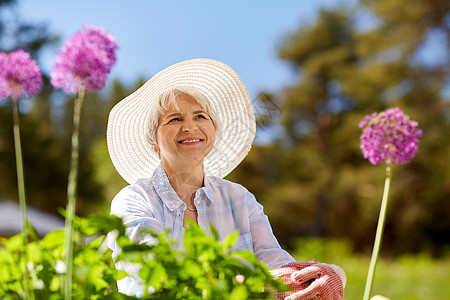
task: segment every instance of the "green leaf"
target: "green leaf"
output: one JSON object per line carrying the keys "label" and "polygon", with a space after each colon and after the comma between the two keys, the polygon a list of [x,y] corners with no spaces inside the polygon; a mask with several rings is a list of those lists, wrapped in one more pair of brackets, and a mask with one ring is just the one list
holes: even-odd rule
{"label": "green leaf", "polygon": [[237,241],[239,237],[239,231],[235,231],[227,235],[222,242],[223,250],[223,252],[227,253],[235,244]]}
{"label": "green leaf", "polygon": [[241,285],[234,287],[230,295],[230,299],[237,300],[246,300],[248,297],[248,293],[247,289],[245,285]]}
{"label": "green leaf", "polygon": [[204,270],[197,262],[190,259],[186,259],[184,262],[183,266],[181,271],[186,274],[189,276],[187,277],[196,278],[197,278],[205,274]]}
{"label": "green leaf", "polygon": [[263,291],[265,284],[263,278],[251,277],[249,278],[247,278],[245,282],[248,287],[249,287],[250,291],[257,293]]}
{"label": "green leaf", "polygon": [[0,238],[1,243],[7,248],[11,251],[18,251],[22,250],[23,242],[23,237],[21,233],[20,233],[13,236],[8,239],[2,238]]}
{"label": "green leaf", "polygon": [[40,239],[39,235],[34,227],[29,221],[26,217],[26,219],[25,226],[29,236],[33,241],[39,241]]}
{"label": "green leaf", "polygon": [[[164,282],[166,282],[168,278],[167,275],[166,271],[163,265],[159,263],[158,263],[153,267],[155,268],[149,268],[147,272],[140,272],[140,275],[143,275],[148,278],[146,283],[150,286],[151,286],[156,290],[154,291],[159,291],[162,289]],[[145,271],[145,268],[141,269]]]}
{"label": "green leaf", "polygon": [[42,239],[43,247],[50,249],[52,249],[58,246],[62,247],[62,242],[64,239],[64,229],[58,229],[47,233],[47,235]]}
{"label": "green leaf", "polygon": [[123,220],[120,218],[114,215],[92,215],[87,218],[88,229],[93,230],[95,233],[100,232],[109,232],[113,230],[119,230],[119,233],[123,235],[125,231],[125,228],[123,224]]}
{"label": "green leaf", "polygon": [[212,224],[210,224],[210,230],[213,240],[218,241],[219,241],[219,234],[217,230],[216,230]]}
{"label": "green leaf", "polygon": [[258,263],[258,260],[253,252],[246,250],[241,250],[239,251],[233,252],[231,255],[231,257],[238,259],[243,259],[248,262],[253,264],[254,263]]}
{"label": "green leaf", "polygon": [[91,284],[95,286],[96,290],[99,290],[108,286],[108,284],[103,278],[103,274],[104,266],[102,265],[99,265],[91,267],[87,275],[87,279]]}
{"label": "green leaf", "polygon": [[33,243],[30,243],[26,246],[27,250],[27,255],[30,261],[34,262],[38,262],[42,260],[42,254],[41,250],[39,246],[36,242],[31,242]]}

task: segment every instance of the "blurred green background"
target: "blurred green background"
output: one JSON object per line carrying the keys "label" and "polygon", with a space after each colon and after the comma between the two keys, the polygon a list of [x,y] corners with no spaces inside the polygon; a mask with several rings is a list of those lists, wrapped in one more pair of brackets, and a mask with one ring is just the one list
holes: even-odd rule
{"label": "blurred green background", "polygon": [[[415,121],[424,132],[418,154],[410,163],[394,167],[389,206],[381,254],[383,258],[378,267],[373,291],[395,299],[449,299],[450,234],[450,4],[444,0],[390,0],[368,1],[363,0],[352,6],[345,5],[321,9],[317,18],[287,32],[279,32],[283,42],[276,46],[279,59],[292,69],[293,83],[270,93],[262,89],[253,102],[258,121],[257,134],[271,136],[266,142],[255,144],[247,158],[226,178],[240,183],[250,190],[263,205],[280,243],[300,260],[315,259],[340,265],[348,272],[346,299],[361,299],[374,238],[384,179],[384,166],[373,166],[362,157],[359,147],[359,121],[367,114],[398,106]],[[32,100],[22,100],[21,130],[28,204],[53,214],[66,205],[67,176],[69,167],[72,98],[52,90],[47,73],[44,89]],[[78,214],[84,215],[94,212],[107,212],[112,197],[126,184],[114,169],[107,152],[105,133],[108,114],[112,106],[139,87],[147,77],[130,84],[116,80],[100,94],[88,94],[82,111]],[[45,24],[31,23],[19,16],[12,19],[0,18],[0,52],[23,48],[38,58],[39,51],[60,42],[52,29]],[[3,99],[0,104],[0,199],[17,199],[16,171],[13,145],[11,103]],[[15,10],[18,0],[0,0],[0,14]]]}

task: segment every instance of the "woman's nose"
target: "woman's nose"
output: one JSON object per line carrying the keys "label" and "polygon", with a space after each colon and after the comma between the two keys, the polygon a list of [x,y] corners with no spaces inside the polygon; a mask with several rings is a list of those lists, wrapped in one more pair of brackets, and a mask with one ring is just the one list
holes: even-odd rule
{"label": "woman's nose", "polygon": [[197,128],[196,123],[191,120],[185,120],[185,122],[183,122],[182,131],[185,132],[190,132],[196,130]]}

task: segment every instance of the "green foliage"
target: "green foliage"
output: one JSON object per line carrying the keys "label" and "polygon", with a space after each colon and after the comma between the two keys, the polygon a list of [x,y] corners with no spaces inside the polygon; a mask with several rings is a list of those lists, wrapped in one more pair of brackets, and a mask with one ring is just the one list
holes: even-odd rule
{"label": "green foliage", "polygon": [[[212,237],[208,236],[203,230],[191,221],[186,228],[184,242],[184,252],[180,252],[173,249],[172,241],[168,239],[166,233],[152,234],[157,242],[153,245],[131,245],[122,247],[123,253],[117,258],[127,262],[138,263],[142,264],[139,275],[150,289],[144,289],[144,297],[151,299],[264,299],[271,298],[267,288],[274,290],[287,290],[282,283],[273,279],[265,265],[256,258],[254,254],[248,251],[229,252],[239,236],[237,232],[232,233],[221,242],[218,241],[219,234],[211,227]],[[240,283],[238,275],[243,276],[244,280]]]}
{"label": "green foliage", "polygon": [[[63,261],[63,250],[64,230],[56,230],[49,233],[42,239],[33,238],[24,246],[21,234],[16,235],[8,239],[0,239],[5,248],[0,248],[0,299],[63,299],[63,280],[66,267]],[[74,262],[73,295],[75,299],[98,299],[110,295],[114,287],[114,282],[119,278],[120,274],[114,270],[114,265],[111,259],[111,255],[105,244],[105,232],[113,228],[120,228],[121,219],[109,217],[96,217],[85,219],[76,218],[74,236],[75,241],[74,250]]]}
{"label": "green foliage", "polygon": [[[185,230],[184,252],[173,249],[174,241],[170,240],[166,232],[157,233],[144,233],[153,236],[154,244],[133,244],[125,235],[125,228],[120,218],[109,216],[76,217],[74,221],[74,249],[72,294],[74,299],[136,299],[117,292],[116,281],[128,275],[124,272],[115,269],[107,243],[107,233],[111,231],[122,251],[117,259],[127,262],[139,263],[141,267],[139,274],[143,281],[142,286],[146,299],[271,299],[270,291],[289,289],[278,280],[274,280],[265,265],[256,258],[254,254],[248,251],[230,252],[238,237],[237,232],[231,234],[220,242],[216,231],[211,227],[212,237],[208,236],[203,230],[194,223],[190,223]],[[21,233],[8,239],[1,239],[4,248],[0,248],[0,299],[62,299],[65,268],[63,260],[63,250],[64,230],[57,230],[49,233],[42,239],[32,239],[24,246]]]}

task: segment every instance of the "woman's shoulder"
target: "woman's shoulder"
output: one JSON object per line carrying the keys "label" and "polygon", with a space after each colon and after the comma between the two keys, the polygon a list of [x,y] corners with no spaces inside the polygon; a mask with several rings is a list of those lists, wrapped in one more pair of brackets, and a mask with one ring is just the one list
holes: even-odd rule
{"label": "woman's shoulder", "polygon": [[121,193],[122,191],[127,192],[142,192],[152,190],[153,188],[154,183],[151,178],[139,178],[141,179],[137,179],[135,182],[128,185],[127,185],[121,189]]}
{"label": "woman's shoulder", "polygon": [[236,193],[240,193],[244,194],[251,193],[244,186],[238,183],[225,179],[219,177],[211,176],[207,176],[208,181],[212,189],[217,189],[223,191],[232,191]]}
{"label": "woman's shoulder", "polygon": [[144,178],[136,180],[137,181],[122,188],[114,197],[111,202],[111,211],[115,214],[119,214],[123,211],[127,211],[136,207],[145,206],[149,204],[152,201],[150,200],[155,198],[155,194],[152,181],[149,179]]}
{"label": "woman's shoulder", "polygon": [[123,199],[127,199],[131,198],[135,200],[139,198],[147,198],[148,196],[153,194],[154,190],[154,184],[150,178],[141,178],[131,184],[127,185],[120,190],[116,195],[112,201],[123,201]]}

